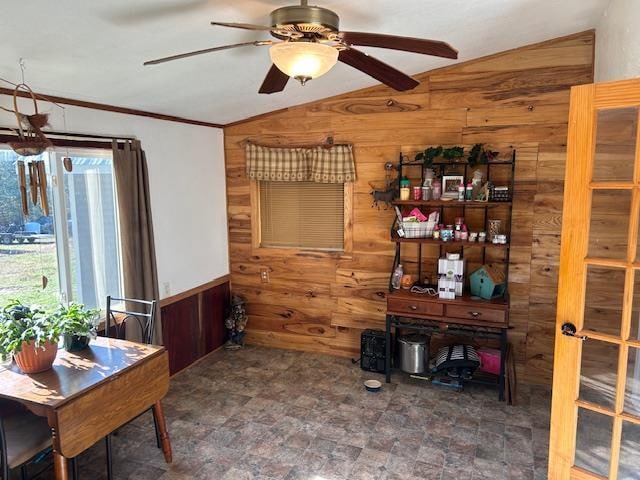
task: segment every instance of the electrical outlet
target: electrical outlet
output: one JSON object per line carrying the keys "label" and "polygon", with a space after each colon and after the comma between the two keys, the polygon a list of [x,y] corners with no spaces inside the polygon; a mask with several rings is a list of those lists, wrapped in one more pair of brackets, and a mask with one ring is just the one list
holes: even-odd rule
{"label": "electrical outlet", "polygon": [[260,274],[261,282],[264,283],[269,283],[269,269],[264,267],[260,269]]}
{"label": "electrical outlet", "polygon": [[171,295],[170,282],[163,282],[163,296],[166,298],[170,296]]}

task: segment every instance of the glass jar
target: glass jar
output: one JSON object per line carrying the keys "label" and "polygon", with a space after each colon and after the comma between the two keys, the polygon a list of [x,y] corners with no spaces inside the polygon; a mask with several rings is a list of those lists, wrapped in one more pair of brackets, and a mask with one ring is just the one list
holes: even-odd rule
{"label": "glass jar", "polygon": [[442,191],[441,189],[442,187],[440,180],[435,180],[432,184],[432,196],[433,200],[440,200]]}

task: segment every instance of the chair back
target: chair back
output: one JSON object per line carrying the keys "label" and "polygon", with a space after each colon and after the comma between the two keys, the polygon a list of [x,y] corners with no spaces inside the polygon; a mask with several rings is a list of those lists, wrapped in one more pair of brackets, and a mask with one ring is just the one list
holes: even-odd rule
{"label": "chair back", "polygon": [[[140,328],[143,343],[152,344],[155,328],[155,321],[157,304],[156,300],[151,301],[132,299],[118,298],[107,296],[105,337],[111,337],[111,328],[113,325],[116,338],[125,338],[125,334],[126,324],[130,321],[135,321]],[[123,309],[113,308],[114,301],[119,305],[124,305]]]}

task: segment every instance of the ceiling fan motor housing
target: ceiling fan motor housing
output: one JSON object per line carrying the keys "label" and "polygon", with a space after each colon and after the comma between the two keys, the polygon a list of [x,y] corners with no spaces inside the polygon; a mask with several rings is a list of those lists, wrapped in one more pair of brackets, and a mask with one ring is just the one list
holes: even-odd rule
{"label": "ceiling fan motor housing", "polygon": [[306,37],[312,37],[316,34],[320,34],[325,37],[327,33],[335,33],[339,31],[339,17],[335,12],[321,7],[301,5],[296,5],[279,8],[271,12],[271,26],[280,31],[272,31],[272,35],[278,38],[283,39],[290,38],[292,35],[283,35],[279,32],[288,32],[302,34]]}

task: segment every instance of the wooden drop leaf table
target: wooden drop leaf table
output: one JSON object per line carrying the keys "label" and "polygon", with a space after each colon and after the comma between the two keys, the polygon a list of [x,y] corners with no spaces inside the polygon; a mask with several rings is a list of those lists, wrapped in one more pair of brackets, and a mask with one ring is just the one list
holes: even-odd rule
{"label": "wooden drop leaf table", "polygon": [[162,448],[167,464],[172,460],[171,447],[161,403],[169,388],[168,354],[164,347],[143,344],[122,340],[99,337],[91,341],[89,348],[76,352],[70,352],[60,349],[52,369],[38,374],[24,374],[14,365],[4,368],[0,366],[0,397],[21,403],[32,412],[46,418],[51,429],[52,437],[55,475],[57,480],[67,480],[69,476],[67,459],[75,457],[109,434],[152,407],[158,424]]}

